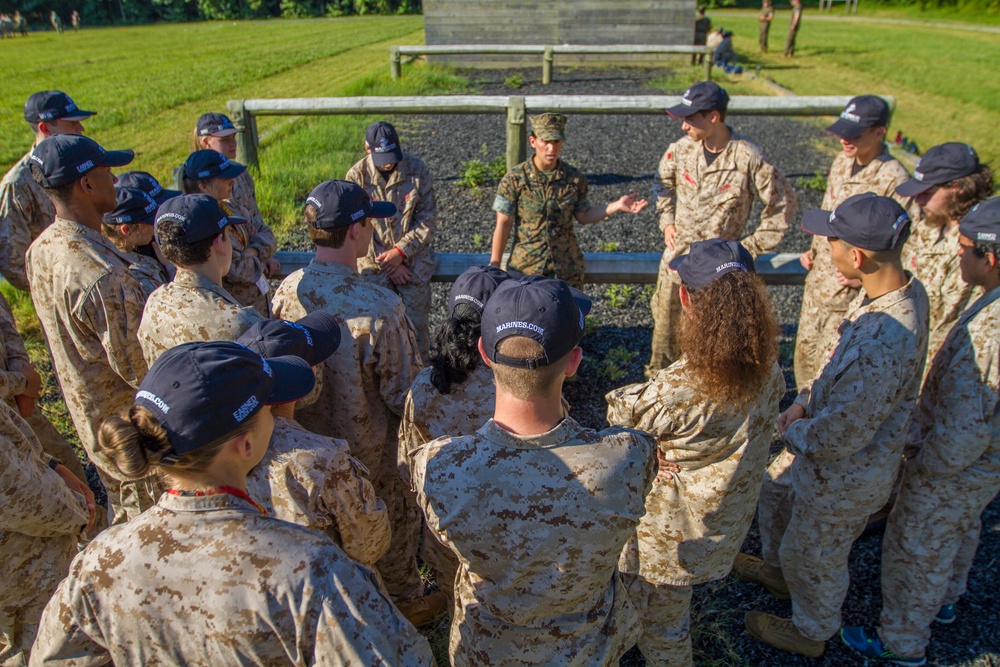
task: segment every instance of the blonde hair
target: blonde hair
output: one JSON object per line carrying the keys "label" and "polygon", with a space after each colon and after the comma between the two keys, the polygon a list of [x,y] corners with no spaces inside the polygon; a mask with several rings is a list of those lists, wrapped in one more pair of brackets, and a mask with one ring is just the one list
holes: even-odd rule
{"label": "blonde hair", "polygon": [[[518,399],[527,400],[546,395],[557,388],[564,377],[569,358],[569,354],[550,364],[532,369],[510,366],[493,362],[492,367],[497,385]],[[521,360],[536,359],[545,355],[544,350],[538,342],[523,336],[511,336],[499,342],[497,351],[507,357]]]}

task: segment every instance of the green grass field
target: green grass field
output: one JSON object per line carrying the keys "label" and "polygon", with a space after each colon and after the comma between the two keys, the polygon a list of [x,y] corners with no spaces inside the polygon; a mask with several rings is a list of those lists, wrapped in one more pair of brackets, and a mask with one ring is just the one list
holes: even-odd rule
{"label": "green grass field", "polygon": [[[0,165],[5,170],[30,147],[32,138],[22,117],[24,99],[35,90],[54,88],[67,91],[80,106],[100,113],[85,123],[88,133],[108,148],[135,148],[137,156],[133,166],[170,183],[173,169],[190,153],[195,119],[206,111],[225,111],[226,100],[253,97],[309,97],[378,94],[428,94],[462,90],[465,80],[432,68],[408,68],[407,76],[395,84],[388,78],[388,45],[423,42],[422,16],[294,21],[219,22],[86,30],[62,35],[39,33],[25,39],[0,41],[0,56],[9,70],[18,72],[0,92]],[[265,116],[258,124],[263,140],[262,172],[258,182],[262,209],[269,220],[293,222],[309,188],[322,180],[341,177],[363,151],[363,130],[371,118],[324,117],[301,120]]]}
{"label": "green grass field", "polygon": [[810,14],[805,12],[794,59],[785,59],[782,54],[789,18],[788,11],[779,11],[770,33],[770,53],[762,56],[757,49],[757,18],[745,12],[714,11],[710,15],[714,25],[733,30],[736,52],[750,58],[750,70],[761,64],[762,74],[799,95],[878,93],[894,95],[898,103],[889,136],[898,129],[917,141],[922,150],[946,141],[964,141],[974,146],[982,158],[1000,166],[1000,136],[988,129],[1000,123],[1000,83],[993,70],[1000,61],[1000,34],[850,21],[810,21]]}

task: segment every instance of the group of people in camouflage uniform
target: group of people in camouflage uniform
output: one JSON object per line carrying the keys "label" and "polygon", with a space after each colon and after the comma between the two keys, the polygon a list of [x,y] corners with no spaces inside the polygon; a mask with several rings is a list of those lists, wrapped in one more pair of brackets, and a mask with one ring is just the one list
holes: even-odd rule
{"label": "group of people in camouflage uniform", "polygon": [[[133,161],[132,151],[107,151],[83,135],[84,112],[59,90],[35,93],[24,107],[36,144],[5,178],[0,193],[0,273],[31,293],[72,422],[109,495],[109,517],[94,499],[73,450],[34,405],[41,387],[5,301],[0,300],[0,390],[0,559],[8,575],[0,591],[0,664],[433,664],[430,648],[414,627],[449,612],[451,664],[613,664],[637,642],[649,664],[691,665],[691,587],[735,573],[792,602],[792,619],[749,611],[746,631],[777,648],[818,658],[834,634],[868,658],[923,665],[932,622],[953,622],[978,543],[980,514],[1000,486],[1000,199],[992,198],[992,174],[965,143],[928,150],[912,176],[884,150],[889,107],[877,96],[855,97],[830,129],[841,141],[822,207],[800,218],[815,242],[800,260],[809,271],[795,355],[797,398],[783,413],[775,311],[753,260],[776,247],[798,211],[794,190],[759,148],[726,125],[727,93],[712,82],[693,85],[670,112],[688,135],[666,148],[652,190],[665,247],[653,301],[653,343],[646,381],[607,394],[609,430],[592,431],[574,420],[561,388],[579,369],[589,300],[580,290],[587,274],[573,227],[647,207],[635,192],[606,205],[589,205],[586,176],[561,160],[567,117],[546,113],[531,119],[533,156],[501,179],[490,265],[463,272],[449,293],[447,318],[431,337],[428,329],[437,214],[431,175],[419,159],[402,151],[395,128],[377,121],[365,133],[365,155],[342,180],[323,181],[308,194],[302,218],[316,257],[271,290],[276,243],[255,202],[253,179],[235,159],[237,129],[223,114],[207,113],[196,122],[194,150],[175,175],[181,191],[165,189],[147,172],[111,173]],[[851,544],[892,497],[883,552],[883,608],[879,628],[840,627]],[[739,552],[756,513],[760,518],[762,558]],[[745,235],[754,198],[764,204],[758,229]],[[418,561],[431,567],[440,591],[427,592]],[[768,462],[775,426],[785,447]],[[506,270],[499,268],[511,236],[514,244]]]}

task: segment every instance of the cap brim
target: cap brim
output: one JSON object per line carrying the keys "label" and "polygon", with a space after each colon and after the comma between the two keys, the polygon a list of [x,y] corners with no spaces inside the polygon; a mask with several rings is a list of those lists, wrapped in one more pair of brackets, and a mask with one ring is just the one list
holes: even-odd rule
{"label": "cap brim", "polygon": [[238,177],[246,171],[246,166],[238,163],[232,163],[218,174],[218,178],[231,179]]}
{"label": "cap brim", "polygon": [[854,139],[861,135],[868,127],[851,122],[841,118],[828,127],[827,131],[835,135],[849,140]]}
{"label": "cap brim", "polygon": [[182,194],[179,190],[163,189],[157,196],[153,198],[158,205],[162,205],[166,201],[174,198]]}
{"label": "cap brim", "polygon": [[681,265],[686,261],[687,254],[683,254],[676,257],[669,261],[668,265],[670,269],[676,272]]}
{"label": "cap brim", "polygon": [[227,225],[242,225],[248,223],[248,219],[236,216],[227,215]]}
{"label": "cap brim", "polygon": [[897,186],[895,190],[896,193],[904,197],[913,197],[926,191],[935,185],[935,184],[917,180],[912,178]]}
{"label": "cap brim", "polygon": [[241,130],[234,128],[226,128],[228,129],[223,129],[216,132],[211,132],[206,135],[201,136],[213,136],[221,138],[227,137],[241,132]]}
{"label": "cap brim", "polygon": [[60,120],[75,121],[82,121],[96,114],[98,112],[87,111],[81,110],[77,110],[71,114],[66,116],[61,117]]}
{"label": "cap brim", "polygon": [[295,356],[284,356],[265,359],[272,371],[273,384],[270,394],[264,403],[268,405],[290,403],[299,399],[310,393],[315,385],[315,376],[311,366],[307,361]]}
{"label": "cap brim", "polygon": [[378,201],[371,201],[371,211],[368,215],[368,217],[381,218],[386,218],[394,216],[398,210],[392,202]]}
{"label": "cap brim", "polygon": [[326,311],[318,310],[306,315],[294,323],[309,330],[313,337],[313,357],[311,361],[314,366],[324,362],[338,350],[342,339],[340,324],[336,317]]}
{"label": "cap brim", "polygon": [[830,211],[819,209],[813,209],[804,213],[800,224],[803,230],[812,235],[828,237],[837,237],[829,223]]}
{"label": "cap brim", "polygon": [[700,111],[692,106],[688,106],[682,104],[666,109],[666,113],[673,117],[680,118],[684,118],[692,115]]}
{"label": "cap brim", "polygon": [[536,133],[536,137],[541,140],[546,142],[561,141],[565,141],[565,137],[564,133],[560,132],[544,132],[540,134]]}
{"label": "cap brim", "polygon": [[134,151],[130,149],[118,150],[106,151],[103,155],[101,165],[107,167],[119,167],[127,165],[133,161],[135,156]]}
{"label": "cap brim", "polygon": [[396,150],[381,153],[372,151],[372,157],[373,161],[376,166],[384,166],[400,162],[402,159],[402,150]]}
{"label": "cap brim", "polygon": [[588,315],[592,308],[592,300],[583,292],[575,288],[570,287],[571,294],[574,301],[585,318]]}

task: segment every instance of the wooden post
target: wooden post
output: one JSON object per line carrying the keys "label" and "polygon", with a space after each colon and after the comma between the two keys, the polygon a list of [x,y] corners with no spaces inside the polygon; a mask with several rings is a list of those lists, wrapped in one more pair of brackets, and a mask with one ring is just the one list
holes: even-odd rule
{"label": "wooden post", "polygon": [[712,81],[712,74],[713,64],[712,59],[714,54],[711,52],[709,52],[707,47],[705,47],[706,51],[705,56],[705,66],[706,70],[705,75],[705,81]]}
{"label": "wooden post", "polygon": [[392,46],[390,49],[390,62],[391,78],[395,80],[401,77],[401,57],[398,47]]}
{"label": "wooden post", "polygon": [[506,152],[507,171],[511,170],[526,159],[527,136],[526,125],[526,109],[524,96],[510,96],[507,101]]}
{"label": "wooden post", "polygon": [[232,100],[226,103],[230,117],[237,129],[242,130],[237,135],[237,161],[247,166],[255,169],[259,167],[258,156],[259,139],[255,120],[252,114],[248,113],[245,108],[245,100]]}
{"label": "wooden post", "polygon": [[552,46],[546,46],[543,53],[542,74],[542,84],[547,85],[551,83],[554,57]]}

